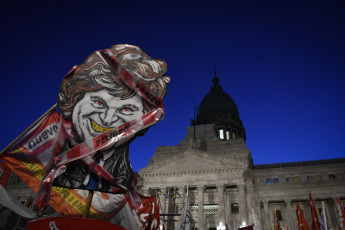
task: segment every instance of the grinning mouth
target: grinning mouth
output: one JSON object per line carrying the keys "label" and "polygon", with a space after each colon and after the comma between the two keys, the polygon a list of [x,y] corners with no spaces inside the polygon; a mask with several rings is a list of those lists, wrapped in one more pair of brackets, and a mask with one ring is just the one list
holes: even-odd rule
{"label": "grinning mouth", "polygon": [[93,120],[89,120],[91,121],[91,126],[94,131],[103,133],[108,131],[112,129],[113,128],[106,128],[100,125],[94,121]]}

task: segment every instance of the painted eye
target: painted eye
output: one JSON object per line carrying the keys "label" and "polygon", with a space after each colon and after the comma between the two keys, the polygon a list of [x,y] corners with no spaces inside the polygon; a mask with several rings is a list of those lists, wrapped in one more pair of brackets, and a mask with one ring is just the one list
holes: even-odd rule
{"label": "painted eye", "polygon": [[125,105],[121,107],[120,112],[121,113],[124,115],[133,115],[138,109],[137,110],[136,106],[128,104],[129,105]]}
{"label": "painted eye", "polygon": [[93,99],[91,103],[94,107],[99,108],[103,108],[107,105],[101,100],[95,99],[94,101]]}

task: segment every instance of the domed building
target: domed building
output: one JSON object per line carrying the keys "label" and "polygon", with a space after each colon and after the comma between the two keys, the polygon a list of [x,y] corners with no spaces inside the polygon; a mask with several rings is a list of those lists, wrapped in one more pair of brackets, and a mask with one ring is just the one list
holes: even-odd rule
{"label": "domed building", "polygon": [[324,202],[326,208],[329,228],[337,229],[339,225],[336,213],[336,197],[340,197],[343,204],[345,199],[345,159],[336,159],[272,164],[254,165],[251,155],[251,151],[247,149],[245,129],[242,122],[235,102],[221,87],[219,78],[215,72],[210,91],[200,103],[196,119],[192,121],[192,126],[188,127],[186,137],[176,146],[159,146],[146,167],[140,170],[137,190],[146,195],[152,195],[155,191],[160,200],[160,212],[167,230],[173,229],[185,203],[189,200],[193,228],[200,230],[214,230],[221,225],[225,225],[227,229],[237,229],[241,226],[254,225],[254,229],[275,229],[274,220],[276,215],[280,223],[280,228],[292,230],[297,229],[296,205],[297,201],[303,211],[308,223],[312,223],[308,200],[309,191],[314,197],[316,210],[320,211]]}
{"label": "domed building", "polygon": [[234,139],[238,137],[246,139],[245,135],[245,131],[236,105],[232,98],[228,94],[224,92],[222,88],[219,84],[219,79],[217,76],[216,71],[213,80],[213,85],[210,90],[210,91],[203,99],[198,109],[198,113],[196,119],[196,125],[216,124],[215,128],[221,130],[219,133],[221,139]]}

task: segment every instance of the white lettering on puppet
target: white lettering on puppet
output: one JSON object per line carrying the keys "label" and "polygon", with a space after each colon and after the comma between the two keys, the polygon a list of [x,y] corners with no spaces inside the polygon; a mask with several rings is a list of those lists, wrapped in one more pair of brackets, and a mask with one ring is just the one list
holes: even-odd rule
{"label": "white lettering on puppet", "polygon": [[56,225],[55,221],[51,221],[50,220],[49,225],[50,230],[59,230],[57,226]]}
{"label": "white lettering on puppet", "polygon": [[24,146],[27,150],[31,152],[43,145],[54,138],[56,133],[57,133],[58,127],[57,123],[54,123],[48,126],[41,132],[28,141]]}

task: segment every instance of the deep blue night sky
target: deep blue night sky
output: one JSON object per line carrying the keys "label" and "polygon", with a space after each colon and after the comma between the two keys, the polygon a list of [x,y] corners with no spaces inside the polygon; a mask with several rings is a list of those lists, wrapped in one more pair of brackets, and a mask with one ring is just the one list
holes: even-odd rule
{"label": "deep blue night sky", "polygon": [[0,127],[1,133],[0,146],[1,150],[35,120],[55,103],[60,83],[63,77],[74,65],[79,64],[93,51],[108,48],[114,44],[128,43],[139,46],[152,57],[165,60],[168,65],[167,75],[172,77],[165,100],[166,118],[150,129],[145,136],[135,140],[130,151],[131,162],[135,171],[146,166],[157,146],[178,144],[186,135],[186,127],[193,116],[194,100],[198,105],[209,91],[216,66],[217,73],[224,90],[234,99],[246,130],[248,147],[251,151],[255,164],[270,163],[345,157],[345,12],[345,1],[281,1],[210,1],[202,3],[197,1],[163,3],[159,1],[128,1],[76,1],[24,3],[7,1],[0,6],[1,50],[1,99]]}

